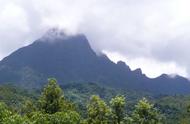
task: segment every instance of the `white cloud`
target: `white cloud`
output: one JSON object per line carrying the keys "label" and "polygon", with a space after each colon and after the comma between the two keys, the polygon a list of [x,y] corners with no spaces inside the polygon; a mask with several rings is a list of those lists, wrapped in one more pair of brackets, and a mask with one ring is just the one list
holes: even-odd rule
{"label": "white cloud", "polygon": [[27,23],[28,23],[27,19],[26,18],[27,15],[26,14],[20,7],[14,4],[10,3],[8,4],[7,4],[1,8],[0,9],[0,25],[1,23],[0,30],[0,50],[1,54],[6,54],[13,50],[18,48],[19,45],[23,45],[23,41],[25,36],[29,31],[30,30]]}
{"label": "white cloud", "polygon": [[148,77],[153,78],[157,77],[164,73],[166,74],[175,75],[177,74],[185,77],[189,77],[188,73],[187,72],[186,68],[178,65],[174,62],[163,62],[157,61],[151,58],[135,58],[129,59],[131,58],[126,58],[126,57],[116,52],[103,51],[113,62],[118,63],[116,62],[121,61],[128,62],[126,63],[130,66],[131,70],[134,70],[138,68],[141,68],[143,73],[147,75]]}
{"label": "white cloud", "polygon": [[[190,2],[187,0],[114,0],[40,0],[32,0],[28,1],[24,0],[8,0],[4,1],[0,1],[0,57],[5,56],[16,49],[31,42],[39,37],[44,33],[44,31],[51,27],[58,26],[70,33],[75,33],[80,32],[86,34],[92,46],[96,51],[100,51],[104,50],[119,53],[125,57],[132,68],[141,67],[143,71],[148,75],[153,76],[163,73],[178,73],[184,76],[189,76],[190,72],[190,58],[188,54],[189,53],[190,39],[190,16],[189,12],[190,10],[189,6]],[[152,68],[157,68],[155,72],[152,71]]]}

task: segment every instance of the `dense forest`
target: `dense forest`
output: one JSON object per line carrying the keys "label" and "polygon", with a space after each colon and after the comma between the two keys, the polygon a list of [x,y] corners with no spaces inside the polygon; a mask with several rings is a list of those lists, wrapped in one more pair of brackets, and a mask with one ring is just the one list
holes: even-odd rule
{"label": "dense forest", "polygon": [[147,93],[137,93],[130,91],[124,91],[117,89],[105,88],[96,84],[91,83],[81,84],[74,84],[59,86],[55,78],[51,78],[41,91],[39,90],[32,90],[28,91],[11,85],[4,85],[0,86],[0,123],[5,124],[168,124],[178,124],[189,124],[188,104],[190,103],[190,96],[153,96]]}

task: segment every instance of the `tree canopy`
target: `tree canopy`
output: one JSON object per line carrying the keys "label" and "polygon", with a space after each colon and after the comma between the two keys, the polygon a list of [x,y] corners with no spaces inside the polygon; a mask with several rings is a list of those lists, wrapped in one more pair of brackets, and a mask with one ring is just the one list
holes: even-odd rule
{"label": "tree canopy", "polygon": [[[109,102],[105,102],[100,96],[96,95],[92,95],[86,104],[86,109],[82,110],[79,109],[76,104],[68,100],[64,97],[64,93],[63,91],[54,78],[49,79],[47,84],[42,91],[41,94],[37,100],[30,100],[26,99],[19,111],[15,111],[14,109],[10,109],[4,102],[0,102],[0,124],[131,124],[162,124],[162,116],[159,111],[155,108],[153,104],[149,103],[147,99],[144,98],[138,102],[131,114],[126,111],[126,98],[122,95],[118,95],[112,98]],[[86,114],[81,114],[81,112],[84,113]]]}

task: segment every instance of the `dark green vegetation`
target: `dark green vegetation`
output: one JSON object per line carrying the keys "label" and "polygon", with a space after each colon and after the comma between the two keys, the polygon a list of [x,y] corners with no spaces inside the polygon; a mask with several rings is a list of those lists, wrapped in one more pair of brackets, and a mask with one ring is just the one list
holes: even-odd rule
{"label": "dark green vegetation", "polygon": [[[142,93],[131,91],[126,92],[122,90],[103,87],[93,83],[71,84],[65,85],[60,88],[57,84],[55,79],[48,79],[48,85],[45,86],[42,91],[38,90],[31,90],[29,91],[18,88],[11,85],[4,85],[0,86],[0,98],[1,102],[0,107],[0,117],[1,123],[6,124],[166,124],[189,124],[190,120],[189,119],[188,106],[190,103],[190,96],[184,96],[180,95],[172,96],[153,96],[147,93]],[[143,98],[146,97],[147,99]]]}
{"label": "dark green vegetation", "polygon": [[[25,93],[20,90],[15,89],[7,86],[1,88],[5,91],[4,93],[13,97],[12,95],[18,96],[18,98],[24,98],[19,102],[23,104],[21,105],[17,102],[16,106],[20,106],[14,109],[11,107],[16,105],[9,102],[6,104],[9,104],[9,107],[3,102],[0,103],[0,123],[5,124],[129,124],[134,124],[132,123],[141,124],[160,124],[164,123],[164,119],[161,113],[156,109],[154,105],[150,103],[144,98],[137,103],[134,107],[132,111],[128,113],[126,107],[126,100],[125,96],[118,95],[112,98],[109,103],[106,102],[97,95],[92,95],[89,100],[85,105],[86,109],[82,110],[74,101],[67,100],[62,90],[57,83],[56,79],[49,79],[47,84],[42,91],[41,95],[36,99],[36,97],[32,98],[26,96],[30,93]],[[2,101],[8,102],[4,98]],[[27,95],[24,97],[20,94]],[[79,114],[82,112],[84,114]]]}
{"label": "dark green vegetation", "polygon": [[63,36],[57,35],[61,33],[54,30],[49,33],[32,44],[28,46],[19,49],[3,59],[0,63],[0,83],[5,82],[11,83],[27,88],[37,88],[41,89],[46,81],[47,77],[54,77],[60,81],[62,85],[69,84],[74,82],[78,83],[91,82],[95,82],[101,85],[107,86],[115,88],[119,88],[125,90],[136,90],[144,92],[144,91],[149,92],[153,94],[186,94],[190,93],[190,83],[187,79],[180,76],[172,77],[164,74],[154,79],[151,79],[142,74],[141,70],[139,69],[132,71],[125,63],[120,61],[116,64],[111,61],[106,55],[101,54],[97,55],[91,48],[88,41],[84,35],[67,36],[62,33]]}

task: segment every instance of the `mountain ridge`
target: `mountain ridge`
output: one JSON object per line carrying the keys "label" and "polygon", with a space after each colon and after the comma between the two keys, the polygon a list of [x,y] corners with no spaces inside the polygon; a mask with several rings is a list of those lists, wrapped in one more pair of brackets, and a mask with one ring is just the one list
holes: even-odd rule
{"label": "mountain ridge", "polygon": [[143,91],[147,91],[151,92],[155,94],[185,94],[190,93],[190,82],[185,78],[181,76],[176,76],[171,78],[169,75],[164,74],[156,78],[152,79],[143,74],[141,69],[137,69],[132,71],[128,65],[124,62],[120,61],[116,63],[112,62],[105,54],[97,55],[92,49],[86,37],[82,34],[74,35],[70,36],[64,33],[57,33],[53,31],[49,34],[45,34],[52,37],[43,37],[37,40],[31,44],[17,50],[8,56],[3,59],[0,63],[0,83],[9,82],[22,86],[29,88],[39,88],[43,85],[47,78],[54,77],[58,79],[58,81],[64,84],[72,82],[95,82],[99,84],[111,87],[129,89]]}

